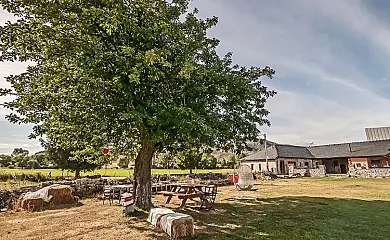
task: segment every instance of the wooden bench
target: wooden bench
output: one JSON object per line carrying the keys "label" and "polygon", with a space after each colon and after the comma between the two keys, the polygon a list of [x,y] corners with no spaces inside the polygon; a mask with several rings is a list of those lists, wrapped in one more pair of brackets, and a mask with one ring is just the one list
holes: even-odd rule
{"label": "wooden bench", "polygon": [[180,206],[180,208],[183,208],[185,205],[188,199],[201,198],[203,197],[203,194],[201,193],[186,193],[174,192],[162,191],[164,192],[159,192],[164,195],[162,196],[166,196],[168,197],[166,203],[167,205],[170,202],[173,196],[177,196],[178,198],[182,200],[182,202]]}

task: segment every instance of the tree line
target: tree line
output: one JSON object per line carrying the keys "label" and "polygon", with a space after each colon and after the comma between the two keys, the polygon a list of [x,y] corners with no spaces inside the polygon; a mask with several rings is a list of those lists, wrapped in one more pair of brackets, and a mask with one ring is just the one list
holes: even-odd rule
{"label": "tree line", "polygon": [[[65,170],[70,170],[76,172],[76,178],[80,171],[94,170],[103,166],[104,162],[100,164],[82,164],[78,161],[72,162],[70,154],[68,154],[64,151],[60,151],[57,149],[52,149],[48,148],[47,150],[38,152],[32,155],[30,155],[28,150],[21,148],[15,148],[10,155],[4,154],[0,154],[0,167],[14,169],[12,168],[31,169],[44,169],[53,168]],[[215,169],[219,168],[226,169],[232,169],[238,160],[246,155],[239,155],[231,154],[227,157],[217,159],[211,152],[201,152],[197,149],[189,149],[177,153],[167,152],[156,154],[152,166],[153,168],[168,169],[180,169],[184,170],[189,169],[191,174],[193,169]],[[109,158],[117,162],[118,166],[121,168],[129,168],[129,164],[135,160],[128,156],[117,156]]]}
{"label": "tree line", "polygon": [[48,159],[44,153],[40,152],[37,153],[32,155],[29,155],[29,151],[22,148],[15,148],[11,154],[12,155],[2,154],[0,156],[0,167],[11,168],[34,169],[47,168],[51,168],[54,166],[52,162]]}

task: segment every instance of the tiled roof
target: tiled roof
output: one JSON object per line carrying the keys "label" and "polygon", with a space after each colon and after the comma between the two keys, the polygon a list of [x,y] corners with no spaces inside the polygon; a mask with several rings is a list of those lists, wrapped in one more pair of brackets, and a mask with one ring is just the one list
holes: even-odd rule
{"label": "tiled roof", "polygon": [[357,142],[347,143],[328,145],[308,147],[306,148],[317,158],[326,158],[349,157],[366,157],[379,156],[383,156],[390,153],[390,140],[382,140],[380,141],[375,141]]}
{"label": "tiled roof", "polygon": [[306,147],[289,145],[285,145],[277,144],[276,146],[278,157],[295,158],[315,158],[311,153]]}
{"label": "tiled roof", "polygon": [[[268,150],[268,159],[276,159],[277,157],[294,158],[304,158],[308,159],[315,158],[339,158],[362,157],[367,157],[382,156],[386,155],[390,153],[390,140],[382,140],[380,141],[375,141],[357,142],[337,144],[317,146],[307,147],[288,145],[276,144],[275,147],[270,147]],[[246,157],[241,160],[265,160],[265,152],[264,150],[251,155]]]}
{"label": "tiled roof", "polygon": [[[265,160],[266,158],[265,150],[263,150],[256,153],[246,157],[240,160],[248,161],[259,160]],[[277,155],[277,153],[275,147],[269,147],[268,149],[267,147],[268,154],[268,158],[269,160],[276,159]]]}

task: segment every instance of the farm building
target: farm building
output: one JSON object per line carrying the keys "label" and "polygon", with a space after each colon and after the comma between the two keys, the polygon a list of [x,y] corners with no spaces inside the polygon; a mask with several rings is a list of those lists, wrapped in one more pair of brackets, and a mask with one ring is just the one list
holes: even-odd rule
{"label": "farm building", "polygon": [[[327,173],[348,173],[350,166],[357,169],[384,168],[390,166],[390,140],[375,141],[357,142],[314,146],[307,147],[290,145],[278,144],[271,145],[267,150],[269,170],[277,174],[288,174],[289,167],[300,168],[319,168],[320,165],[324,165]],[[266,152],[264,150],[241,159],[242,163],[247,164],[251,167],[253,171],[257,172],[266,170]]]}
{"label": "farm building", "polygon": [[378,127],[376,128],[365,128],[365,130],[366,136],[368,141],[387,140],[389,140],[390,138],[390,127]]}

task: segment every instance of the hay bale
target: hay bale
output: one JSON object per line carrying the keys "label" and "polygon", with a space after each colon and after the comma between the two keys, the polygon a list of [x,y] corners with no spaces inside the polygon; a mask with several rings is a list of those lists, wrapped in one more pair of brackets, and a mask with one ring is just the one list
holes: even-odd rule
{"label": "hay bale", "polygon": [[161,217],[167,214],[175,213],[175,212],[169,209],[163,208],[151,208],[149,214],[147,221],[153,225],[155,227],[160,227],[160,221]]}
{"label": "hay bale", "polygon": [[13,205],[15,211],[18,211],[23,209],[22,204],[25,194],[26,193],[22,193],[16,201],[14,205],[14,207]]}
{"label": "hay bale", "polygon": [[73,204],[74,202],[74,198],[72,194],[72,189],[70,186],[62,185],[58,185],[60,186],[55,186],[51,187],[48,191],[48,195],[51,196],[50,202],[50,206],[66,204]]}
{"label": "hay bale", "polygon": [[28,210],[29,211],[42,210],[43,206],[43,199],[39,198],[32,198],[28,199],[23,199],[21,205],[22,209]]}
{"label": "hay bale", "polygon": [[172,239],[175,239],[183,237],[193,236],[194,234],[194,222],[192,217],[188,215],[179,213],[171,213],[173,214],[168,214],[161,217],[160,221],[160,225],[161,229],[167,233]]}

